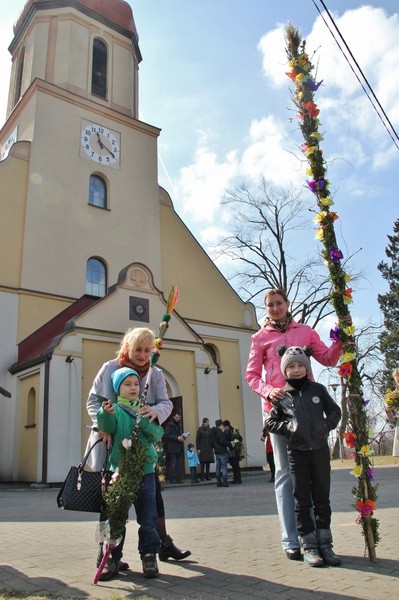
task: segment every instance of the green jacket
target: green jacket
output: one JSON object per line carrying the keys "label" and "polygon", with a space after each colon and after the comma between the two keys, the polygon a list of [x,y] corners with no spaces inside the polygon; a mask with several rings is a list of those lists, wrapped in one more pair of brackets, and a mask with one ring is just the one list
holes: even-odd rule
{"label": "green jacket", "polygon": [[[125,438],[129,439],[136,423],[137,414],[129,412],[116,403],[114,404],[115,414],[109,414],[102,408],[98,411],[97,416],[98,427],[100,431],[113,435],[113,443],[109,458],[111,470],[115,471],[119,463],[122,441]],[[144,474],[154,473],[158,457],[154,444],[162,439],[164,432],[163,428],[154,422],[149,423],[149,417],[144,418],[140,417],[137,423],[139,430],[139,439],[147,449],[147,461],[144,467]]]}

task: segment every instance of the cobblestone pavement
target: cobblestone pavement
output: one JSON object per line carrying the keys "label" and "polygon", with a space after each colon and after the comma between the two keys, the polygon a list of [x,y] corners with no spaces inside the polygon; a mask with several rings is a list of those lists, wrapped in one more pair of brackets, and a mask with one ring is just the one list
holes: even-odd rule
{"label": "cobblestone pavement", "polygon": [[272,483],[267,482],[267,472],[244,474],[242,484],[219,489],[213,484],[167,486],[164,491],[168,529],[178,546],[192,551],[191,561],[159,563],[161,575],[158,579],[148,580],[143,577],[137,550],[137,526],[132,511],[123,558],[130,563],[130,570],[111,581],[92,585],[95,569],[96,544],[95,539],[96,515],[63,511],[56,506],[57,489],[22,489],[4,484],[0,486],[0,529],[1,541],[0,590],[36,595],[47,594],[54,598],[110,599],[114,597],[190,600],[230,599],[237,600],[248,597],[260,600],[351,600],[380,600],[399,597],[399,515],[398,502],[399,467],[375,467],[375,476],[380,485],[376,516],[380,522],[381,541],[377,548],[377,563],[372,563],[364,555],[364,542],[356,517],[351,490],[355,482],[347,469],[332,470],[332,495],[334,548],[344,561],[341,567],[310,568],[301,562],[288,561],[281,548],[279,528]]}

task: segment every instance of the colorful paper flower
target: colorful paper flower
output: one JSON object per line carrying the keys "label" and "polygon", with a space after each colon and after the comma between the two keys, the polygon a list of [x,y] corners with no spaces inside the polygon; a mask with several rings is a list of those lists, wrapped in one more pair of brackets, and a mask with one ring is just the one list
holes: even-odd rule
{"label": "colorful paper flower", "polygon": [[320,204],[321,204],[326,207],[332,206],[334,203],[332,199],[327,197],[325,198],[320,198],[319,200]]}
{"label": "colorful paper flower", "polygon": [[315,103],[311,101],[309,101],[303,105],[308,114],[313,117],[317,117],[319,115],[320,111]]}
{"label": "colorful paper flower", "polygon": [[337,326],[330,330],[330,339],[334,341],[339,341],[341,338],[341,331],[339,327]]}
{"label": "colorful paper flower", "polygon": [[349,304],[353,301],[352,296],[352,288],[347,288],[344,292],[343,297],[343,301],[345,304]]}
{"label": "colorful paper flower", "polygon": [[327,212],[325,211],[321,211],[321,212],[316,214],[313,220],[316,224],[319,223],[324,220],[327,215]]}
{"label": "colorful paper flower", "polygon": [[374,502],[370,499],[366,499],[365,501],[358,500],[355,504],[355,506],[361,515],[361,517],[367,517],[371,516],[372,512],[376,510],[376,506]]}
{"label": "colorful paper flower", "polygon": [[354,467],[351,472],[351,474],[355,476],[357,478],[361,476],[363,469],[362,465],[360,464],[355,466]]}
{"label": "colorful paper flower", "polygon": [[350,448],[356,447],[355,446],[355,444],[357,437],[353,432],[346,432],[344,433],[343,434],[343,438],[344,437],[346,445]]}
{"label": "colorful paper flower", "polygon": [[344,257],[341,250],[337,248],[331,248],[329,251],[330,258],[333,263],[335,264]]}
{"label": "colorful paper flower", "polygon": [[344,327],[343,330],[345,334],[349,336],[354,334],[356,330],[355,326],[353,325],[349,325],[351,326]]}
{"label": "colorful paper flower", "polygon": [[344,353],[343,353],[340,359],[341,364],[342,363],[351,362],[356,359],[356,353],[352,352],[346,352]]}
{"label": "colorful paper flower", "polygon": [[353,368],[352,364],[350,363],[344,363],[339,367],[338,372],[339,376],[343,378],[349,378],[352,372]]}
{"label": "colorful paper flower", "polygon": [[315,239],[319,240],[323,240],[324,236],[324,231],[323,227],[321,227],[317,229],[315,233]]}
{"label": "colorful paper flower", "polygon": [[371,456],[369,455],[373,454],[373,450],[370,445],[366,444],[367,445],[363,445],[358,452],[359,455],[364,456]]}
{"label": "colorful paper flower", "polygon": [[324,139],[323,135],[319,132],[317,131],[315,131],[311,133],[310,136],[311,137],[318,141],[318,142],[324,140]]}
{"label": "colorful paper flower", "polygon": [[321,85],[323,80],[320,80],[322,81],[316,83],[314,80],[310,79],[309,78],[306,82],[307,87],[313,92],[317,91],[320,86]]}

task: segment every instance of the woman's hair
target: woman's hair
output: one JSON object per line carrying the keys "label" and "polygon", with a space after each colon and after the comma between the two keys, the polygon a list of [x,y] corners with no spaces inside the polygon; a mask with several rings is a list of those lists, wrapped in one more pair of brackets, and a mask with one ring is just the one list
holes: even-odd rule
{"label": "woman's hair", "polygon": [[127,330],[122,340],[119,350],[117,354],[118,359],[121,359],[123,357],[128,357],[131,351],[135,349],[146,341],[150,339],[151,345],[155,337],[154,332],[148,328],[142,327],[144,328],[134,328]]}
{"label": "woman's hair", "polygon": [[282,296],[286,303],[287,301],[288,303],[288,298],[286,293],[284,289],[279,287],[278,288],[274,288],[269,290],[266,292],[264,300],[265,304],[269,297],[273,295],[278,295]]}

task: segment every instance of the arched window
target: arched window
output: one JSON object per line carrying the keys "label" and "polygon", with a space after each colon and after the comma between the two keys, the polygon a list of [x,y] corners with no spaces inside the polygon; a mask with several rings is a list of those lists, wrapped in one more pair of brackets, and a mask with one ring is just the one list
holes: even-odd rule
{"label": "arched window", "polygon": [[107,89],[107,48],[103,41],[96,38],[93,42],[92,71],[92,78],[91,93],[106,99]]}
{"label": "arched window", "polygon": [[87,261],[86,274],[86,294],[98,297],[105,297],[107,283],[106,278],[106,266],[100,259],[96,258],[91,258]]}
{"label": "arched window", "polygon": [[25,428],[30,428],[36,426],[36,390],[32,387],[29,391],[27,400],[27,404],[26,423]]}
{"label": "arched window", "polygon": [[102,177],[98,175],[91,175],[89,183],[89,193],[88,204],[103,208],[107,208],[107,187],[106,183]]}
{"label": "arched window", "polygon": [[22,85],[23,70],[24,66],[24,60],[25,50],[26,49],[22,48],[18,60],[17,72],[16,77],[15,90],[14,101],[14,105],[17,103],[21,95]]}

